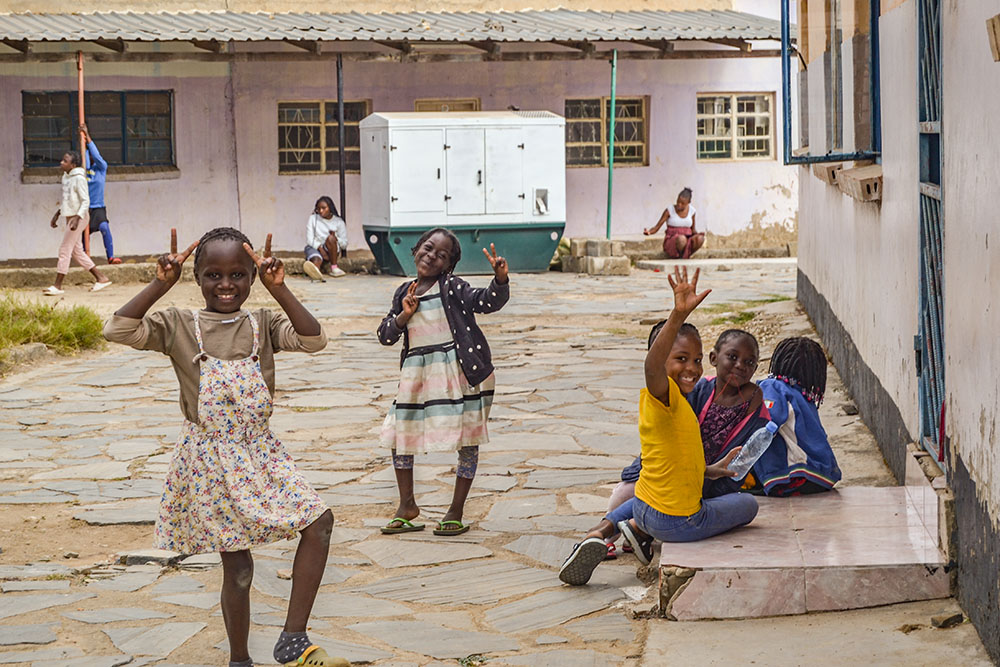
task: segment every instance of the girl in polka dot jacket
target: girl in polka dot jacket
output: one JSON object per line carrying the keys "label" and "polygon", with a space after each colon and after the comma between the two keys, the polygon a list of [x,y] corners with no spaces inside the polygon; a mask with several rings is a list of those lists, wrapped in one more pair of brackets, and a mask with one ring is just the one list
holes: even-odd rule
{"label": "girl in polka dot jacket", "polygon": [[476,289],[452,273],[461,257],[461,247],[455,235],[441,227],[425,232],[412,250],[418,278],[401,285],[394,294],[391,309],[378,328],[377,336],[383,345],[394,345],[402,335],[401,374],[397,396],[384,421],[380,443],[391,450],[400,499],[394,518],[381,530],[387,535],[422,530],[425,524],[413,522],[421,513],[413,494],[413,455],[431,452],[458,451],[457,479],[451,506],[433,532],[437,535],[454,535],[466,532],[469,527],[462,521],[464,505],[477,469],[479,446],[488,442],[487,422],[493,399],[495,381],[490,350],[474,314],[497,312],[509,299],[508,267],[505,259],[499,256],[491,243],[491,252],[482,249],[494,270],[495,277],[487,287]]}

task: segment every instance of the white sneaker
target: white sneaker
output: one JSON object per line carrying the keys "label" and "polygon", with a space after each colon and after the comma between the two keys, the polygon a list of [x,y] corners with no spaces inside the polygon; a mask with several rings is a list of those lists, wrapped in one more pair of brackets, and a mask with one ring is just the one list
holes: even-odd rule
{"label": "white sneaker", "polygon": [[43,292],[44,295],[51,296],[61,295],[64,294],[64,290],[57,288],[54,286],[48,286]]}
{"label": "white sneaker", "polygon": [[310,279],[325,282],[325,281],[320,270],[312,261],[306,260],[303,264],[303,271]]}
{"label": "white sneaker", "polygon": [[333,265],[330,270],[330,275],[333,277],[340,277],[346,275],[346,272],[339,268],[339,266]]}
{"label": "white sneaker", "polygon": [[97,282],[92,286],[90,291],[95,292],[99,291],[112,284],[112,281],[108,280],[103,282]]}

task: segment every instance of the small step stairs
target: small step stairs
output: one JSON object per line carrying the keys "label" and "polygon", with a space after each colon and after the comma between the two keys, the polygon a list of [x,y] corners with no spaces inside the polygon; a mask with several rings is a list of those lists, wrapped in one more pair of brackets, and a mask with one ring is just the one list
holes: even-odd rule
{"label": "small step stairs", "polygon": [[886,487],[846,487],[827,493],[787,498],[759,498],[760,511],[752,524],[697,543],[663,543],[659,563],[660,608],[669,619],[683,620],[748,618],[853,609],[950,596],[950,578],[944,567],[947,560],[940,548],[938,525],[938,495],[929,485]]}

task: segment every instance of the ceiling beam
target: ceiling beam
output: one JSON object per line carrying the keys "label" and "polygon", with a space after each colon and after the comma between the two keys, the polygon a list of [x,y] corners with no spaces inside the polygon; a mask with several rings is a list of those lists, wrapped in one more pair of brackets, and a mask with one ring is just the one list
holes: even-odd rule
{"label": "ceiling beam", "polygon": [[192,40],[190,43],[194,46],[200,49],[214,53],[222,53],[224,49],[225,44],[215,39],[209,41],[201,40]]}
{"label": "ceiling beam", "polygon": [[3,44],[22,53],[26,54],[31,52],[31,43],[27,40],[17,40],[6,38],[2,39]]}
{"label": "ceiling beam", "polygon": [[492,61],[500,60],[501,56],[501,44],[492,40],[487,40],[480,42],[463,42],[463,44],[472,48],[482,51],[487,54],[486,59]]}
{"label": "ceiling beam", "polygon": [[[191,51],[179,52],[161,52],[91,53],[87,55],[88,61],[123,63],[157,63],[177,61],[214,62],[309,62],[335,60],[339,53],[330,51],[317,54],[304,50],[300,52],[252,52],[218,53]],[[663,52],[658,51],[618,50],[618,60],[674,60],[756,58],[780,58],[781,52],[775,49],[746,52],[735,50],[679,50]],[[530,51],[503,51],[498,60],[504,62],[557,61],[587,60],[591,57],[581,51],[535,52]],[[75,60],[76,52],[0,54],[0,63],[55,63]],[[488,59],[487,53],[425,53],[415,52],[406,56],[413,62],[481,62]],[[345,61],[397,62],[401,61],[401,54],[371,51],[363,52],[340,52]],[[610,52],[601,52],[593,56],[603,59],[610,58]]]}
{"label": "ceiling beam", "polygon": [[732,39],[721,38],[717,39],[708,39],[703,41],[711,43],[734,47],[745,53],[750,53],[752,50],[752,45],[751,43],[741,39]]}
{"label": "ceiling beam", "polygon": [[674,49],[674,42],[664,39],[658,40],[637,40],[628,43],[657,50],[662,53],[672,52]]}
{"label": "ceiling beam", "polygon": [[304,50],[316,55],[320,55],[322,50],[321,42],[314,40],[298,40],[284,39],[283,41],[288,44]]}
{"label": "ceiling beam", "polygon": [[596,48],[594,42],[584,41],[563,41],[554,41],[551,43],[561,46],[579,51],[582,54],[584,58],[590,58],[595,54]]}
{"label": "ceiling beam", "polygon": [[106,49],[119,53],[125,53],[127,49],[127,45],[121,37],[116,39],[100,39],[92,40],[93,43]]}

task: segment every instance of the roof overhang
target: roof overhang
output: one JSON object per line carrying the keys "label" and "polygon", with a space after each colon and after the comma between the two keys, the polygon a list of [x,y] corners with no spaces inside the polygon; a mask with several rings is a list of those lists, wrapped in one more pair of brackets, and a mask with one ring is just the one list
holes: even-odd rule
{"label": "roof overhang", "polygon": [[620,59],[680,59],[750,57],[777,57],[781,51],[758,43],[780,40],[781,22],[746,13],[729,11],[638,11],[606,12],[557,9],[533,11],[370,13],[247,13],[225,11],[155,12],[104,12],[84,14],[0,14],[0,62],[56,62],[73,58],[77,50],[85,51],[88,60],[151,62],[175,60],[218,61],[293,61],[342,57],[349,60],[381,60],[409,62],[571,60],[607,58],[615,48]]}

